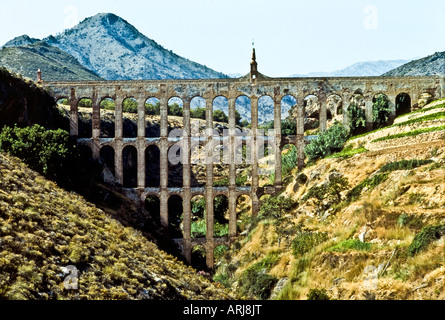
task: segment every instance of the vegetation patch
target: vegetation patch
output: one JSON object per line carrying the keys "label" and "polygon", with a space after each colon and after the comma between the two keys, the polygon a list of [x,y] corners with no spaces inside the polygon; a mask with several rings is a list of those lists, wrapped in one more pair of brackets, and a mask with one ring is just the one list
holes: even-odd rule
{"label": "vegetation patch", "polygon": [[348,239],[350,240],[345,240],[327,249],[327,251],[340,252],[345,252],[353,250],[358,251],[371,251],[372,247],[372,243],[361,242],[360,240],[356,239]]}
{"label": "vegetation patch", "polygon": [[323,158],[341,150],[344,146],[349,137],[349,130],[337,121],[334,125],[324,132],[319,135],[317,139],[313,140],[310,144],[305,147],[305,152],[308,157],[309,161],[312,161]]}
{"label": "vegetation patch", "polygon": [[409,254],[413,256],[424,250],[433,242],[438,240],[445,235],[445,224],[438,225],[428,226],[424,227],[414,238],[411,244],[408,249]]}
{"label": "vegetation patch", "polygon": [[347,197],[348,201],[355,201],[359,198],[362,191],[366,188],[369,190],[373,189],[388,179],[389,173],[385,173],[381,174],[377,174],[371,178],[367,178],[362,182],[358,185],[348,192]]}
{"label": "vegetation patch", "polygon": [[307,300],[331,300],[328,294],[327,293],[326,289],[310,289],[310,290],[307,296]]}
{"label": "vegetation patch", "polygon": [[306,233],[301,233],[293,240],[292,244],[293,254],[297,257],[309,252],[315,247],[320,244],[328,240],[328,234],[325,232],[304,232]]}
{"label": "vegetation patch", "polygon": [[424,165],[433,163],[435,161],[431,160],[423,160],[414,159],[410,160],[403,160],[389,163],[381,167],[379,171],[382,173],[395,171],[400,170],[411,170]]}
{"label": "vegetation patch", "polygon": [[421,134],[434,132],[441,131],[445,130],[445,124],[441,126],[424,128],[414,130],[397,134],[379,138],[372,141],[373,143],[376,142],[391,140],[400,138],[416,136]]}

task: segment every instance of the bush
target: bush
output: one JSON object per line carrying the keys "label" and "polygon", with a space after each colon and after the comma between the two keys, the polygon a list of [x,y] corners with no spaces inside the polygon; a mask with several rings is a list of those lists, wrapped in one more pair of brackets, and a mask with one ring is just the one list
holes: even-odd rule
{"label": "bush", "polygon": [[348,129],[341,124],[337,122],[334,125],[324,132],[319,135],[317,139],[313,140],[304,150],[310,161],[318,159],[323,158],[336,152],[340,151],[344,146],[349,137],[349,133]]}
{"label": "bush", "polygon": [[308,295],[307,296],[307,300],[330,300],[330,299],[327,293],[326,289],[310,289],[310,291]]}
{"label": "bush", "polygon": [[348,117],[350,121],[350,132],[354,135],[362,133],[365,130],[366,126],[366,114],[364,109],[360,107],[355,103],[351,103],[348,108],[347,113],[348,111]]}
{"label": "bush", "polygon": [[311,187],[302,200],[306,201],[311,198],[317,199],[319,207],[322,204],[323,200],[326,200],[332,204],[336,204],[341,202],[341,192],[345,190],[349,187],[349,181],[344,177],[338,176],[334,176],[330,177],[329,182],[324,184],[319,185],[315,185]]}
{"label": "bush", "polygon": [[370,251],[372,247],[372,243],[361,242],[360,240],[356,239],[348,239],[350,240],[345,240],[332,247],[328,249],[328,251],[343,252],[351,250],[366,251]]}
{"label": "bush", "polygon": [[319,244],[328,240],[328,236],[327,233],[315,232],[308,232],[299,234],[292,242],[293,253],[296,257],[304,254],[310,251]]}
{"label": "bush", "polygon": [[156,102],[158,103],[155,105],[146,103],[145,108],[146,115],[160,115],[160,102]]}
{"label": "bush", "polygon": [[391,108],[390,110],[389,99],[384,95],[379,95],[373,104],[373,121],[374,127],[379,128],[383,127],[389,123],[390,122]]}
{"label": "bush", "polygon": [[128,113],[138,113],[138,104],[136,100],[132,99],[126,99],[123,103],[123,112]]}
{"label": "bush", "polygon": [[253,268],[249,268],[244,272],[239,281],[240,289],[241,294],[249,296],[253,295],[257,297],[262,300],[265,300],[269,298],[274,287],[278,280],[274,277],[270,275],[255,271]]}
{"label": "bush", "polygon": [[424,227],[414,238],[411,244],[408,249],[409,254],[413,256],[427,248],[429,244],[435,241],[440,239],[441,237],[445,235],[445,224],[438,225],[428,226]]}
{"label": "bush", "polygon": [[404,160],[387,164],[380,168],[380,172],[388,172],[400,170],[409,170],[428,164],[435,162],[432,160],[421,160],[413,159],[411,160]]}
{"label": "bush", "polygon": [[38,124],[31,127],[21,128],[15,126],[14,128],[4,127],[0,134],[0,150],[1,150],[21,159],[32,169],[53,179],[65,177],[68,164],[68,162],[74,158],[76,146],[70,142],[70,138],[69,133],[61,129],[55,130],[47,130]]}
{"label": "bush", "polygon": [[191,118],[200,119],[205,120],[206,118],[206,109],[204,108],[196,108],[191,110]]}
{"label": "bush", "polygon": [[355,201],[360,195],[362,191],[365,187],[369,189],[373,189],[374,188],[385,181],[386,181],[389,175],[388,173],[384,173],[382,174],[378,174],[371,178],[367,178],[362,182],[354,188],[348,192],[347,197],[348,201]]}
{"label": "bush", "polygon": [[213,121],[217,122],[228,123],[228,117],[223,111],[219,110],[215,110],[213,113]]}

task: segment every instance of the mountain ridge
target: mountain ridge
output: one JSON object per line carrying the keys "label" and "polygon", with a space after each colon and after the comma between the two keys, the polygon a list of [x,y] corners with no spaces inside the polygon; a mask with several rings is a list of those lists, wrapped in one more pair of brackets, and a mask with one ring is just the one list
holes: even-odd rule
{"label": "mountain ridge", "polygon": [[437,52],[432,55],[419,59],[410,62],[392,70],[382,75],[385,76],[424,76],[441,75],[445,75],[445,51],[443,52]]}
{"label": "mountain ridge", "polygon": [[105,79],[110,80],[140,80],[144,79],[151,80],[180,79],[215,78],[227,78],[227,76],[200,64],[179,56],[171,51],[164,48],[156,42],[141,33],[132,25],[122,18],[110,13],[102,13],[86,19],[74,27],[56,36],[49,36],[43,40],[49,44],[57,47],[71,54],[83,65]]}

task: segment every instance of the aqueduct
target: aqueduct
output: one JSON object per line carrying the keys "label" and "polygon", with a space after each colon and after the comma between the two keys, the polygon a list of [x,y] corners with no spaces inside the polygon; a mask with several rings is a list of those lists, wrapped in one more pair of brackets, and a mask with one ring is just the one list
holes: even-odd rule
{"label": "aqueduct", "polygon": [[[123,189],[127,195],[143,204],[147,197],[155,195],[159,198],[161,223],[166,229],[169,224],[168,209],[169,197],[181,196],[183,205],[183,238],[177,240],[182,248],[185,257],[190,263],[193,246],[200,245],[206,249],[206,264],[211,269],[214,264],[214,250],[216,246],[230,243],[237,235],[237,214],[236,209],[238,197],[244,195],[250,197],[252,204],[252,213],[258,212],[261,197],[266,194],[275,194],[282,190],[282,179],[281,152],[275,152],[274,186],[260,187],[258,169],[258,153],[252,151],[251,185],[246,187],[237,186],[236,181],[235,145],[236,133],[235,107],[237,98],[244,96],[251,100],[251,125],[250,142],[255,150],[261,139],[258,132],[258,100],[263,97],[271,97],[274,105],[274,123],[275,133],[272,140],[276,151],[280,150],[284,144],[289,143],[297,147],[298,165],[301,169],[304,165],[305,128],[305,97],[316,96],[320,104],[319,116],[320,130],[326,130],[329,110],[327,103],[330,97],[335,96],[342,101],[342,117],[344,122],[348,122],[346,109],[354,94],[359,93],[363,96],[368,128],[372,128],[372,108],[373,98],[378,94],[385,94],[391,102],[394,117],[396,113],[395,102],[401,94],[409,96],[412,106],[424,92],[436,99],[445,97],[445,79],[439,76],[425,77],[297,78],[270,78],[258,73],[255,58],[251,65],[251,72],[247,76],[236,79],[174,80],[71,82],[46,82],[42,85],[58,100],[63,98],[68,99],[70,106],[70,135],[79,137],[79,126],[78,103],[84,97],[92,100],[92,136],[87,138],[78,138],[78,143],[91,148],[93,158],[99,159],[101,152],[105,147],[114,151],[114,178],[118,185],[123,185],[125,164],[123,153],[125,148],[132,147],[137,153],[137,184]],[[191,135],[191,113],[190,102],[197,96],[205,100],[206,115],[204,144],[212,146],[215,142],[213,116],[213,101],[219,97],[225,97],[228,101],[228,129],[229,179],[228,186],[214,188],[214,161],[205,162],[206,180],[205,187],[193,187],[191,183],[191,147],[194,139]],[[204,196],[206,200],[206,216],[207,234],[205,239],[193,239],[191,233],[191,199],[197,195]],[[229,208],[229,238],[220,239],[214,236],[214,198],[222,194],[228,198]],[[168,121],[168,100],[173,97],[181,98],[183,105],[183,136],[176,139],[169,138]],[[281,132],[282,99],[289,95],[296,99],[297,121],[296,136],[283,136]],[[173,188],[169,186],[169,148],[181,142],[181,154],[184,160],[182,164],[182,188]],[[123,136],[123,100],[132,97],[138,102],[137,123],[137,137],[127,138]],[[156,98],[160,103],[160,133],[158,137],[146,137],[146,129],[145,104],[148,98]],[[113,99],[115,103],[115,130],[113,138],[102,138],[100,102],[106,98]],[[147,187],[147,163],[146,150],[154,145],[159,149],[159,186]],[[207,148],[206,151],[211,158],[214,148]]]}

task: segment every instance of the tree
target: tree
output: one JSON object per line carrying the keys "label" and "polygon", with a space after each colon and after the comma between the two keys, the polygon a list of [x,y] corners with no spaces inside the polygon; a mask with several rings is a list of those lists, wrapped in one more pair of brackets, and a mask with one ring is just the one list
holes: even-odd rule
{"label": "tree", "polygon": [[145,105],[145,109],[146,115],[160,115],[160,102],[157,102],[156,105],[151,104],[147,103]]}
{"label": "tree", "polygon": [[201,108],[197,107],[199,108],[193,109],[191,111],[191,118],[200,119],[205,120],[206,118],[206,110],[205,108]]}
{"label": "tree", "polygon": [[137,113],[138,111],[138,104],[136,100],[132,99],[126,99],[123,103],[123,112],[128,113]]}
{"label": "tree", "polygon": [[182,117],[183,115],[183,108],[181,107],[176,103],[175,103],[168,106],[169,110],[169,115],[174,116]]}
{"label": "tree", "polygon": [[313,140],[310,144],[306,146],[304,151],[309,158],[309,160],[314,160],[318,159],[323,158],[335,152],[341,151],[349,137],[349,130],[337,121],[334,125],[324,132],[319,135],[317,139]]}
{"label": "tree", "polygon": [[228,123],[228,117],[223,111],[219,110],[215,110],[213,113],[213,119],[215,122],[219,122]]}
{"label": "tree", "polygon": [[365,110],[359,106],[355,103],[351,103],[348,108],[347,113],[348,111],[348,117],[350,121],[350,129],[352,135],[357,134],[363,131],[366,127],[366,117]]}
{"label": "tree", "polygon": [[379,95],[375,100],[373,104],[373,121],[374,127],[379,128],[383,127],[389,123],[390,122],[390,118],[391,112],[389,100],[386,95]]}

